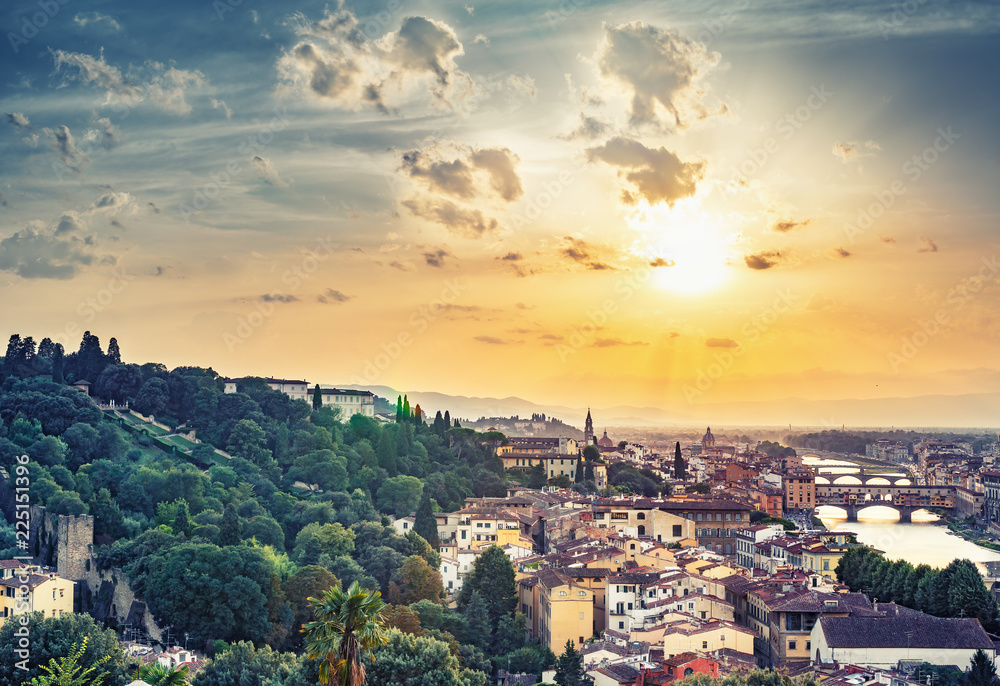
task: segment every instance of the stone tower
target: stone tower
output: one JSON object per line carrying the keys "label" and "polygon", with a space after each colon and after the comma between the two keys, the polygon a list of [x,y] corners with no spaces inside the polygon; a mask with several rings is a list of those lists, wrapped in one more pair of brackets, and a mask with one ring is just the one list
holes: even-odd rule
{"label": "stone tower", "polygon": [[584,445],[592,445],[594,442],[594,432],[593,423],[590,411],[589,407],[585,422],[584,435]]}

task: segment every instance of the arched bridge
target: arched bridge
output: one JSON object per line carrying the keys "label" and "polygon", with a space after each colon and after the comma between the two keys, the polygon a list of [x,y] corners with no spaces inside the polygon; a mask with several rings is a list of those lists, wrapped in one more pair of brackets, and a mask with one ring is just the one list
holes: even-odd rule
{"label": "arched bridge", "polygon": [[914,511],[933,507],[951,509],[955,507],[955,488],[951,486],[873,485],[869,483],[860,485],[816,484],[816,504],[834,506],[844,509],[847,513],[848,521],[856,521],[858,513],[862,510],[874,506],[883,506],[893,508],[899,512],[901,521],[910,521]]}
{"label": "arched bridge", "polygon": [[866,473],[863,468],[856,472],[846,474],[832,471],[823,471],[842,469],[837,467],[820,467],[815,470],[816,474],[816,484],[870,485],[911,486],[912,482],[911,477],[904,475],[889,475],[877,473]]}

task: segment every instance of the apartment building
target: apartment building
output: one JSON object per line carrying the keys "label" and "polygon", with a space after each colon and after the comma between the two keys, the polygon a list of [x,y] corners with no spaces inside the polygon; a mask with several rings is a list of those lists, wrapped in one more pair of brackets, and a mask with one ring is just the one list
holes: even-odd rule
{"label": "apartment building", "polygon": [[60,577],[54,570],[31,564],[22,565],[20,560],[0,560],[0,627],[10,617],[28,612],[41,612],[46,617],[58,617],[65,613],[73,613],[74,585],[73,581]]}

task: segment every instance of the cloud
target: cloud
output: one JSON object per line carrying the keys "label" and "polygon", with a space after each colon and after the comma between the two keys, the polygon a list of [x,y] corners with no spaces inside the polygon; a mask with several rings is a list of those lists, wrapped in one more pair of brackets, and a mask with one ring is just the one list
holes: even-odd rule
{"label": "cloud", "polygon": [[516,308],[520,310],[532,310],[537,307],[534,305],[528,305],[522,302],[515,303]]}
{"label": "cloud", "polygon": [[287,188],[288,184],[282,179],[272,165],[269,159],[255,154],[251,161],[255,171],[261,180],[270,185],[280,188]]}
{"label": "cloud", "polygon": [[322,303],[343,303],[352,299],[354,297],[345,294],[338,290],[327,288],[323,293],[317,296],[317,300]]}
{"label": "cloud", "polygon": [[495,259],[503,261],[519,261],[523,259],[522,253],[518,252],[509,252],[504,255]]}
{"label": "cloud", "polygon": [[841,258],[846,258],[851,256],[852,254],[851,252],[841,247],[836,247],[830,252],[833,256]]}
{"label": "cloud", "polygon": [[883,236],[877,234],[879,239],[883,244],[892,245],[896,245],[896,238],[889,236]]}
{"label": "cloud", "polygon": [[658,28],[638,21],[604,28],[605,33],[594,59],[600,76],[622,88],[630,98],[629,117],[633,125],[653,124],[662,127],[683,129],[695,122],[729,112],[725,104],[711,107],[706,104],[707,89],[700,84],[706,74],[719,63],[720,54],[708,51],[702,43],[685,38],[675,30]]}
{"label": "cloud", "polygon": [[500,227],[497,219],[487,216],[481,208],[484,204],[497,207],[513,202],[523,196],[523,185],[516,169],[519,157],[506,148],[486,148],[478,149],[451,143],[440,143],[423,150],[415,150],[401,154],[399,171],[421,188],[421,194],[400,201],[411,214],[441,225],[456,235],[468,238],[477,238]]}
{"label": "cloud", "polygon": [[862,144],[853,141],[846,143],[835,142],[831,152],[845,163],[855,158],[881,150],[881,146],[877,142],[869,140]]}
{"label": "cloud", "polygon": [[740,344],[735,340],[728,338],[708,338],[705,343],[707,347],[714,348],[734,348],[739,347]]}
{"label": "cloud", "polygon": [[483,335],[474,337],[475,342],[476,341],[493,345],[505,345],[510,342],[505,340],[492,336]]}
{"label": "cloud", "polygon": [[408,209],[413,215],[441,225],[457,236],[468,238],[477,238],[488,232],[494,231],[499,225],[496,219],[487,217],[479,210],[465,210],[449,200],[436,198],[412,198],[403,201],[402,205]]}
{"label": "cloud", "polygon": [[393,261],[389,263],[389,266],[398,270],[406,272],[415,270],[415,266],[408,262]]}
{"label": "cloud", "polygon": [[299,301],[298,297],[294,295],[288,295],[280,293],[276,293],[272,294],[262,294],[259,299],[265,302],[290,303]]}
{"label": "cloud", "polygon": [[465,5],[465,8],[467,12],[470,16],[474,15],[474,11],[475,9],[473,6],[469,5]]}
{"label": "cloud", "polygon": [[445,258],[454,256],[446,250],[438,248],[423,252],[422,255],[427,265],[438,268],[443,267]]}
{"label": "cloud", "polygon": [[474,45],[479,44],[483,45],[487,47],[490,45],[490,39],[483,34],[477,34],[472,42]]}
{"label": "cloud", "polygon": [[192,109],[186,100],[188,87],[202,87],[208,83],[202,72],[183,70],[150,61],[141,67],[132,67],[125,74],[117,67],[107,63],[102,55],[98,57],[59,50],[52,51],[56,73],[65,70],[67,79],[75,79],[87,85],[91,85],[105,94],[104,106],[134,107],[147,99],[159,109],[173,114],[182,115],[190,113]]}
{"label": "cloud", "polygon": [[578,139],[593,140],[604,136],[611,128],[610,124],[598,118],[581,113],[579,125],[572,131],[568,134],[557,136],[564,140],[574,140]]}
{"label": "cloud", "polygon": [[773,251],[765,251],[755,254],[749,254],[744,256],[744,260],[747,267],[756,270],[764,270],[769,269],[775,266],[779,263],[781,256],[780,252],[771,250]]}
{"label": "cloud", "polygon": [[155,214],[159,214],[163,211],[152,202],[148,202],[146,206],[150,207]]}
{"label": "cloud", "polygon": [[78,13],[72,21],[82,28],[86,28],[90,24],[116,33],[121,31],[122,27],[114,17],[94,11],[92,12]]}
{"label": "cloud", "polygon": [[76,145],[75,139],[67,126],[61,125],[54,130],[47,128],[42,129],[42,133],[48,137],[50,145],[56,153],[63,165],[76,172],[90,159],[80,151]]}
{"label": "cloud", "polygon": [[663,201],[670,207],[679,199],[693,195],[698,181],[704,176],[706,164],[702,162],[684,162],[674,153],[667,150],[663,147],[652,149],[630,138],[618,136],[611,139],[602,146],[586,149],[589,162],[599,161],[604,162],[616,168],[619,177],[624,179],[635,187],[635,191],[622,189],[622,201],[628,205],[634,205],[642,198],[652,205]]}
{"label": "cloud", "polygon": [[663,267],[670,267],[675,266],[676,263],[672,260],[667,260],[661,257],[658,257],[654,259],[649,261],[649,266],[654,268]]}
{"label": "cloud", "polygon": [[0,270],[12,272],[25,279],[39,278],[64,280],[73,278],[84,268],[98,263],[113,264],[117,261],[114,256],[100,253],[96,237],[86,233],[86,226],[79,216],[71,212],[65,212],[55,227],[46,227],[42,222],[32,221],[23,230],[16,232],[0,241]]}
{"label": "cloud", "polygon": [[546,333],[539,336],[539,340],[558,341],[564,340],[564,337],[562,335],[552,334]]}
{"label": "cloud", "polygon": [[113,124],[109,118],[99,118],[94,121],[94,125],[98,128],[88,130],[83,139],[89,142],[95,142],[105,149],[110,150],[117,146],[121,142],[122,136],[120,129]]}
{"label": "cloud", "polygon": [[222,109],[227,120],[232,118],[233,111],[223,100],[219,99],[211,98],[210,103],[213,109]]}
{"label": "cloud", "polygon": [[772,227],[772,231],[780,233],[787,233],[793,230],[805,227],[811,223],[811,219],[807,219],[802,221],[785,220],[776,222]]}
{"label": "cloud", "polygon": [[916,249],[918,253],[928,253],[937,252],[939,248],[935,241],[930,238],[923,236],[918,237],[923,244],[920,248]]}
{"label": "cloud", "polygon": [[648,343],[639,341],[628,341],[618,338],[598,338],[592,343],[590,347],[600,348],[626,346],[644,346],[649,345]]}
{"label": "cloud", "polygon": [[92,212],[101,212],[112,215],[116,215],[132,203],[133,199],[130,193],[111,191],[99,197],[90,210]]}
{"label": "cloud", "polygon": [[27,116],[21,113],[14,112],[12,113],[7,113],[7,121],[16,127],[21,128],[30,128],[30,122]]}
{"label": "cloud", "polygon": [[398,31],[388,33],[376,41],[368,41],[356,17],[341,1],[335,10],[326,9],[322,20],[312,23],[299,13],[294,16],[292,26],[299,39],[278,61],[278,73],[288,88],[347,109],[357,109],[368,104],[386,115],[418,93],[429,93],[436,105],[449,109],[459,109],[477,90],[472,78],[456,66],[455,59],[465,53],[453,29],[445,23],[419,16],[406,17]]}

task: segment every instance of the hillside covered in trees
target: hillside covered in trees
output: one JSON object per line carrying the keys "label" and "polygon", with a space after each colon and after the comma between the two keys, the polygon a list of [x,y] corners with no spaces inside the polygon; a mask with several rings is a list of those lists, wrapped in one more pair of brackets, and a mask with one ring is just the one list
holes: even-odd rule
{"label": "hillside covered in trees", "polygon": [[[309,619],[308,599],[337,584],[346,587],[354,581],[384,594],[390,626],[444,646],[452,667],[466,675],[457,682],[479,683],[500,664],[538,673],[555,659],[548,650],[524,646],[523,617],[516,613],[511,563],[481,556],[481,563],[493,566],[479,585],[471,574],[456,609],[444,607],[433,511],[459,509],[467,496],[504,496],[508,480],[493,450],[504,437],[410,416],[389,425],[358,415],[345,420],[334,410],[292,400],[254,377],[241,382],[236,393],[223,393],[223,379],[211,369],[125,362],[114,338],[105,349],[88,331],[78,350],[68,354],[50,341],[12,336],[0,369],[0,465],[10,474],[18,455],[30,456],[31,501],[52,513],[94,515],[96,556],[101,566],[122,568],[159,623],[210,654],[238,644],[245,650],[302,651],[301,624]],[[143,424],[133,424],[93,402],[125,404],[171,429],[194,433],[199,442],[191,450],[170,449]],[[417,512],[416,532],[399,535],[387,518]],[[15,555],[12,522],[0,523],[0,556]],[[89,380],[92,398],[68,383]],[[20,683],[17,675],[0,671],[0,683]],[[510,573],[510,589],[495,582]]]}

